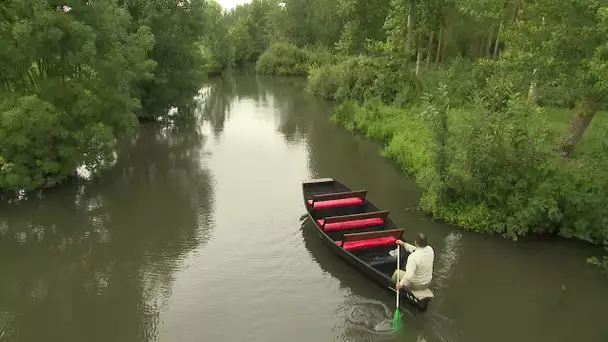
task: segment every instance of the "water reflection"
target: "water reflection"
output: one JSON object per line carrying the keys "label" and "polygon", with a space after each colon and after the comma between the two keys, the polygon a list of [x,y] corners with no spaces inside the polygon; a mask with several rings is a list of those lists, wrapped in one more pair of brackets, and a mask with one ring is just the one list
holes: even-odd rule
{"label": "water reflection", "polygon": [[[202,110],[204,116],[211,124],[215,136],[220,137],[228,116],[235,104],[241,103],[246,100],[252,100],[255,105],[255,109],[268,108],[272,110],[271,116],[276,120],[278,132],[282,134],[288,145],[292,146],[304,140],[308,132],[308,113],[319,111],[326,112],[323,107],[315,108],[314,97],[304,91],[306,80],[302,78],[286,77],[230,75],[223,78],[212,79],[209,84],[209,100],[205,102],[205,106]],[[269,112],[259,113],[252,112],[251,115],[269,116]]]}
{"label": "water reflection", "polygon": [[328,105],[325,101],[321,101],[309,94],[305,91],[306,81],[304,78],[296,77],[281,77],[259,76],[256,79],[257,83],[265,90],[266,97],[272,98],[278,111],[280,123],[278,129],[288,143],[304,139],[309,134],[309,120],[312,113],[327,113],[326,107],[322,104]]}
{"label": "water reflection", "polygon": [[199,104],[199,110],[205,120],[210,123],[215,137],[219,138],[224,129],[226,121],[233,105],[235,87],[236,85],[234,78],[228,76],[226,77],[219,77],[211,79],[208,85],[204,90],[204,99],[198,99]]}
{"label": "water reflection", "polygon": [[44,198],[31,198],[18,204],[0,203],[0,340],[5,341],[148,341],[156,339],[159,312],[170,292],[174,271],[180,267],[180,260],[197,246],[207,241],[212,231],[212,179],[205,167],[201,152],[204,140],[197,131],[194,123],[183,122],[170,128],[148,123],[142,127],[137,139],[123,141],[117,148],[118,159],[116,165],[97,179],[86,182],[74,181],[46,192]]}

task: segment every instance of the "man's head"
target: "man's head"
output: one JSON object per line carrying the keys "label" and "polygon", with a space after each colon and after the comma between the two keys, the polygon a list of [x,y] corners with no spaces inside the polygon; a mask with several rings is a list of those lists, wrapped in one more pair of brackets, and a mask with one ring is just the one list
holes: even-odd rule
{"label": "man's head", "polygon": [[420,232],[421,233],[417,233],[415,238],[414,242],[417,247],[425,247],[428,245],[427,240],[427,238],[425,234]]}

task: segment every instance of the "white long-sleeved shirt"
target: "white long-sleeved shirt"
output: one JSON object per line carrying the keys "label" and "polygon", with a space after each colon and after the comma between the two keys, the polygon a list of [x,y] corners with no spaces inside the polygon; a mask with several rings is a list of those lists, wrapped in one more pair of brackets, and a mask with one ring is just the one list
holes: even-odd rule
{"label": "white long-sleeved shirt", "polygon": [[402,286],[408,286],[409,284],[424,285],[429,284],[432,278],[434,258],[434,251],[431,246],[417,247],[407,243],[405,243],[404,248],[411,253],[408,257],[405,270],[406,271],[400,282]]}

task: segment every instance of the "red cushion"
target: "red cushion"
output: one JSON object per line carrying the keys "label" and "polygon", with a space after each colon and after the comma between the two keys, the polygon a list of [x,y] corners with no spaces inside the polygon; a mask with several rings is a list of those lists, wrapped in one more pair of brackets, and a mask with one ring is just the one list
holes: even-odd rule
{"label": "red cushion", "polygon": [[[349,241],[345,242],[343,248],[346,250],[352,250],[369,248],[394,245],[397,240],[394,236],[389,236],[387,237],[383,237],[363,240],[353,241]],[[342,241],[336,241],[336,244],[341,245]]]}
{"label": "red cushion", "polygon": [[[385,224],[384,223],[383,219],[379,218],[370,218],[368,219],[353,220],[333,223],[329,223],[324,226],[324,231],[333,231],[365,227],[379,225]],[[324,219],[320,219],[316,221],[320,227],[323,227]]]}
{"label": "red cushion", "polygon": [[308,200],[307,202],[309,206],[313,206],[314,209],[320,209],[338,207],[344,206],[359,205],[363,203],[362,199],[358,197],[351,197],[353,198],[348,198],[333,200],[314,202],[314,205],[312,200]]}

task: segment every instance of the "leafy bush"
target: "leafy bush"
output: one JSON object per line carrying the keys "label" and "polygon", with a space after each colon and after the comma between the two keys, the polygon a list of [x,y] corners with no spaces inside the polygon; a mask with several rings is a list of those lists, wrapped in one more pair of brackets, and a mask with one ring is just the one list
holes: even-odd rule
{"label": "leafy bush", "polygon": [[256,71],[261,74],[284,75],[302,76],[307,74],[309,59],[309,55],[306,51],[291,44],[277,43],[272,45],[261,55],[256,64]]}
{"label": "leafy bush", "polygon": [[[434,129],[441,104],[435,95],[424,107],[405,109],[384,106],[379,100],[367,101],[362,105],[352,100],[341,102],[332,118],[347,128],[384,141],[386,145],[383,154],[395,161],[405,171],[413,176],[424,189],[419,207],[434,217],[475,231],[500,234],[514,239],[523,235],[543,233],[555,233],[565,237],[573,237],[597,243],[608,241],[608,171],[608,163],[601,153],[608,149],[608,145],[603,138],[608,131],[604,123],[596,124],[581,145],[580,152],[573,160],[566,164],[553,153],[552,148],[555,144],[554,120],[559,117],[553,110],[548,113],[538,107],[532,107],[520,96],[510,93],[507,104],[500,110],[490,110],[480,95],[475,97],[479,102],[470,109],[449,109],[447,113],[447,132],[443,159],[438,158],[438,131]],[[444,161],[447,165],[445,175],[441,175],[437,163]]]}
{"label": "leafy bush", "polygon": [[77,167],[82,165],[99,167],[110,162],[110,152],[116,139],[135,134],[138,119],[155,119],[166,114],[170,107],[187,107],[205,79],[204,64],[210,53],[223,51],[209,44],[201,51],[202,36],[205,32],[205,19],[206,2],[195,0],[183,3],[181,11],[174,8],[175,2],[164,0],[136,3],[114,0],[82,2],[75,11],[66,13],[44,1],[25,0],[3,4],[3,21],[7,25],[0,25],[0,61],[0,175],[0,191],[28,190],[57,184],[76,172]]}
{"label": "leafy bush", "polygon": [[401,104],[411,101],[419,94],[421,87],[420,81],[410,72],[403,68],[401,64],[385,58],[376,58],[360,56],[347,58],[334,65],[324,65],[310,68],[308,80],[308,91],[319,96],[340,101],[353,100],[360,104],[370,99],[379,99],[385,104],[391,104],[398,100]]}
{"label": "leafy bush", "polygon": [[313,67],[336,64],[339,60],[329,49],[321,47],[315,47],[313,48],[305,48],[304,50],[308,56],[308,64],[309,68]]}
{"label": "leafy bush", "polygon": [[314,66],[309,69],[307,89],[309,92],[325,99],[334,99],[340,84],[340,80],[334,65],[323,64],[325,65]]}

